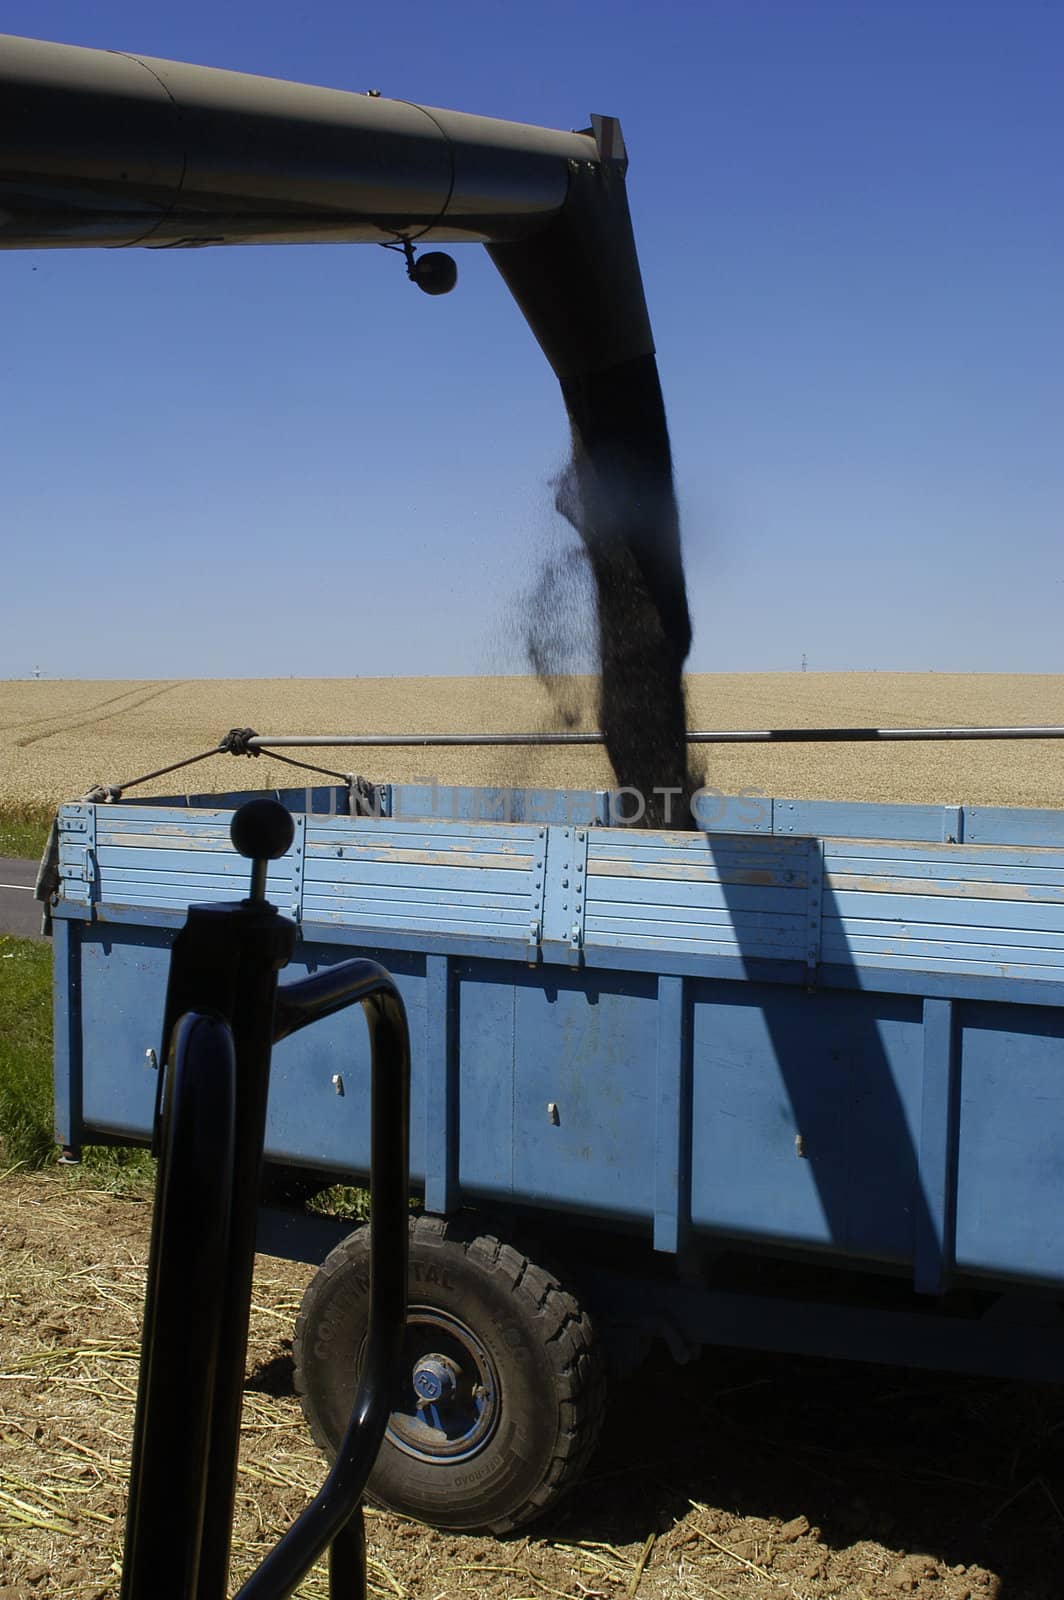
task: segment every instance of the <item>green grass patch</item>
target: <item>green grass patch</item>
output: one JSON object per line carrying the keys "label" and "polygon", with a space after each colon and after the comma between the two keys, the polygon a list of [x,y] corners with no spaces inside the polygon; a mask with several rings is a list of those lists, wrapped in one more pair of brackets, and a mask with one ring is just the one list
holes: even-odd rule
{"label": "green grass patch", "polygon": [[40,861],[55,813],[50,807],[28,807],[0,808],[0,857]]}
{"label": "green grass patch", "polygon": [[43,1165],[54,1156],[52,1070],[52,946],[0,934],[0,1153],[5,1168],[20,1164],[34,1167]]}
{"label": "green grass patch", "polygon": [[147,1149],[139,1147],[97,1146],[84,1146],[81,1152],[81,1164],[64,1169],[70,1174],[72,1181],[119,1195],[149,1196],[154,1188],[157,1162]]}
{"label": "green grass patch", "polygon": [[[23,940],[0,934],[0,1169],[43,1167],[58,1158],[54,1136],[52,993],[52,944]],[[94,1146],[83,1149],[81,1166],[69,1168],[72,1181],[85,1182],[118,1193],[144,1193],[154,1182],[155,1162],[145,1149]]]}
{"label": "green grass patch", "polygon": [[370,1195],[368,1189],[345,1185],[334,1185],[313,1195],[307,1203],[307,1211],[347,1220],[362,1222],[368,1220]]}

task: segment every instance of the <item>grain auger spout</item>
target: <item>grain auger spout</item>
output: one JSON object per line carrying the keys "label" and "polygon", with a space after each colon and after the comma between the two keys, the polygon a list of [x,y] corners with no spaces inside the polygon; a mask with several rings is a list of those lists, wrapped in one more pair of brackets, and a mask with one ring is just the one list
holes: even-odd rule
{"label": "grain auger spout", "polygon": [[597,115],[586,132],[555,131],[392,100],[149,58],[0,36],[0,248],[131,247],[166,249],[248,244],[369,242],[399,248],[415,281],[434,294],[453,286],[454,263],[428,246],[465,241],[484,243],[560,381],[572,429],[573,461],[558,490],[558,504],[585,544],[597,591],[601,674],[600,725],[618,781],[649,795],[658,786],[689,789],[681,677],[690,637],[667,427],[626,193],[626,153],[618,121]]}

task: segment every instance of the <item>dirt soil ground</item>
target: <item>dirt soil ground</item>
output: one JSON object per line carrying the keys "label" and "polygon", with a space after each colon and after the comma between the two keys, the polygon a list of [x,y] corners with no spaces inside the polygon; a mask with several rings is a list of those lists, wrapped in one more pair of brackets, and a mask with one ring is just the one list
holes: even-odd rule
{"label": "dirt soil ground", "polygon": [[[682,1370],[662,1356],[614,1390],[604,1439],[583,1486],[558,1511],[524,1535],[505,1540],[449,1536],[374,1510],[368,1516],[371,1593],[401,1600],[542,1600],[899,1600],[1057,1600],[1064,1587],[1064,1390],[716,1350]],[[0,1439],[0,1600],[79,1600],[116,1595],[150,1210],[146,1198],[95,1191],[88,1174],[51,1173],[0,1179]],[[244,1576],[303,1504],[323,1472],[292,1391],[291,1329],[309,1269],[260,1257],[256,1280],[234,1545],[234,1578]],[[299,1589],[303,1600],[324,1600],[327,1586],[320,1570]]]}

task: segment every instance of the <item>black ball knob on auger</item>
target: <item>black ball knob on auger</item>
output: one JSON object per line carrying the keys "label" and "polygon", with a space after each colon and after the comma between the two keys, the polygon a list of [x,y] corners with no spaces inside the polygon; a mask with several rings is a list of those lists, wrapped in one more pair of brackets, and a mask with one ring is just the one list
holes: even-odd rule
{"label": "black ball knob on auger", "polygon": [[254,902],[264,902],[268,863],[285,855],[292,843],[295,830],[292,815],[277,801],[266,797],[247,802],[234,814],[230,828],[230,836],[235,849],[253,862],[249,899]]}
{"label": "black ball knob on auger", "polygon": [[453,258],[443,252],[427,252],[414,260],[408,272],[413,282],[425,293],[434,296],[444,295],[452,291],[457,283],[457,266]]}

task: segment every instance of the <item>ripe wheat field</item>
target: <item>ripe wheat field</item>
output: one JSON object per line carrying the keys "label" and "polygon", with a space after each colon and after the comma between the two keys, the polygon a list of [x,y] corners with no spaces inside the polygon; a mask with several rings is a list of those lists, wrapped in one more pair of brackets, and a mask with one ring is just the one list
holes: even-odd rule
{"label": "ripe wheat field", "polygon": [[[536,679],[513,677],[294,680],[0,681],[0,811],[37,808],[76,798],[97,783],[119,783],[214,745],[230,726],[251,726],[263,733],[384,733],[548,730],[560,726],[550,699]],[[1064,804],[1064,740],[1020,743],[700,747],[695,758],[707,784],[727,794],[747,790],[789,797],[1050,806]],[[1064,722],[1064,675],[848,673],[693,674],[687,684],[692,728],[841,725],[1050,724]],[[601,749],[547,748],[372,749],[319,753],[325,766],[357,770],[376,782],[418,779],[521,786],[608,786],[611,774]],[[135,791],[150,794],[298,785],[312,779],[269,759],[220,756]],[[595,727],[594,681],[579,680],[584,727]]]}

